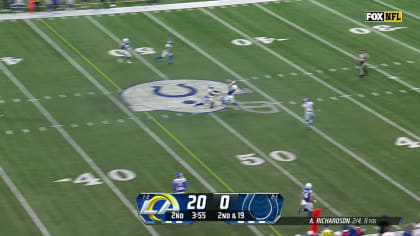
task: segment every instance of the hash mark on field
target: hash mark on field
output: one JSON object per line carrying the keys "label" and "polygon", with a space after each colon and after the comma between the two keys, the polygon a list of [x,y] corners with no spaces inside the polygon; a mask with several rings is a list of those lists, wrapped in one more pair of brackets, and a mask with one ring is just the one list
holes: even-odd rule
{"label": "hash mark on field", "polygon": [[340,69],[346,71],[350,69],[346,67],[342,67],[344,68],[342,68]]}
{"label": "hash mark on field", "polygon": [[407,60],[406,62],[410,64],[416,63],[413,61]]}
{"label": "hash mark on field", "polygon": [[164,114],[160,116],[164,117],[162,118],[168,118],[168,115]]}
{"label": "hash mark on field", "polygon": [[79,125],[75,123],[72,123],[71,126],[72,128],[76,128],[80,126]]}
{"label": "hash mark on field", "polygon": [[401,65],[401,63],[399,62],[393,62],[393,64],[397,65]]}
{"label": "hash mark on field", "polygon": [[65,179],[61,179],[53,181],[54,182],[68,182],[73,180],[70,178],[63,178]]}
{"label": "hash mark on field", "polygon": [[255,76],[253,76],[252,79],[256,80],[261,79]]}
{"label": "hash mark on field", "polygon": [[73,95],[77,97],[80,96],[82,95],[79,93],[76,93]]}
{"label": "hash mark on field", "polygon": [[126,121],[123,119],[118,119],[117,121],[120,123],[124,123]]}
{"label": "hash mark on field", "polygon": [[394,93],[391,91],[387,91],[384,93],[391,95]]}
{"label": "hash mark on field", "polygon": [[51,96],[44,96],[44,99],[48,99],[47,100],[51,99]]}
{"label": "hash mark on field", "polygon": [[348,98],[346,97],[351,97],[353,95],[342,95],[339,97]]}
{"label": "hash mark on field", "polygon": [[16,98],[12,100],[14,101],[12,102],[20,102],[22,100],[18,98]]}
{"label": "hash mark on field", "polygon": [[365,95],[363,94],[358,94],[359,97],[365,97]]}
{"label": "hash mark on field", "polygon": [[270,75],[265,75],[264,77],[268,79],[273,77]]}
{"label": "hash mark on field", "polygon": [[49,126],[55,128],[59,127],[63,127],[64,126],[60,124],[56,124],[58,125]]}
{"label": "hash mark on field", "polygon": [[102,124],[107,125],[109,124],[109,121],[105,121],[107,120],[103,121],[102,120]]}
{"label": "hash mark on field", "polygon": [[314,73],[308,72],[303,73],[306,75],[312,75]]}
{"label": "hash mark on field", "polygon": [[290,75],[295,76],[297,76],[297,73],[293,72],[291,72]]}
{"label": "hash mark on field", "polygon": [[31,131],[28,129],[22,129],[22,132],[25,133],[29,133]]}
{"label": "hash mark on field", "polygon": [[386,67],[389,65],[384,63],[379,65],[382,65],[380,66]]}
{"label": "hash mark on field", "polygon": [[420,90],[420,88],[409,88],[412,90]]}
{"label": "hash mark on field", "polygon": [[381,95],[375,92],[372,92],[374,93],[370,93],[374,96],[378,96]]}
{"label": "hash mark on field", "polygon": [[316,100],[320,102],[323,102],[325,100],[322,98],[317,98]]}
{"label": "hash mark on field", "polygon": [[25,100],[29,102],[39,101],[41,99],[28,99],[30,100]]}
{"label": "hash mark on field", "polygon": [[45,127],[39,127],[39,131],[46,131],[48,129]]}
{"label": "hash mark on field", "polygon": [[6,130],[5,133],[8,134],[12,134],[15,133],[11,130]]}
{"label": "hash mark on field", "polygon": [[403,93],[407,93],[407,91],[405,90],[399,90],[399,92]]}
{"label": "hash mark on field", "polygon": [[5,103],[5,101],[4,100],[0,100],[0,103]]}
{"label": "hash mark on field", "polygon": [[61,94],[57,96],[61,98],[65,98],[68,97],[64,94]]}
{"label": "hash mark on field", "polygon": [[95,95],[96,93],[92,91],[88,92],[89,95]]}
{"label": "hash mark on field", "polygon": [[297,103],[293,101],[289,101],[288,103],[294,105]]}
{"label": "hash mark on field", "polygon": [[284,77],[284,75],[280,73],[276,75],[279,77]]}
{"label": "hash mark on field", "polygon": [[338,98],[336,97],[330,97],[331,100],[338,100]]}
{"label": "hash mark on field", "polygon": [[333,68],[331,68],[327,70],[330,70],[328,71],[334,72],[337,70]]}
{"label": "hash mark on field", "polygon": [[316,70],[317,73],[323,73],[323,71],[321,70]]}
{"label": "hash mark on field", "polygon": [[95,124],[92,122],[87,122],[86,125],[89,126],[93,126]]}
{"label": "hash mark on field", "polygon": [[394,80],[399,78],[396,76],[390,76],[389,78]]}

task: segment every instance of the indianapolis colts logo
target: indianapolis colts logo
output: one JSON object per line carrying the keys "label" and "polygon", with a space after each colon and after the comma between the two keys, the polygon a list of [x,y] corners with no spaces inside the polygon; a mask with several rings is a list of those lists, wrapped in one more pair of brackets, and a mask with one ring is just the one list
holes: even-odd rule
{"label": "indianapolis colts logo", "polygon": [[[222,96],[226,95],[228,89],[228,85],[222,82],[216,81],[193,79],[177,79],[175,80],[166,80],[154,81],[135,85],[126,89],[121,92],[121,97],[126,104],[134,111],[140,112],[157,110],[178,112],[197,113],[203,113],[219,111],[224,109],[226,107],[221,103]],[[215,105],[212,109],[209,105],[202,106],[195,106],[196,104],[204,101],[204,99],[208,92],[208,87],[209,85],[213,86],[215,91],[220,91],[222,95],[214,98]],[[236,94],[244,93],[240,91]]]}
{"label": "indianapolis colts logo", "polygon": [[250,215],[255,219],[253,220],[262,221],[276,221],[280,217],[283,203],[282,196],[280,199],[274,198],[275,196],[271,194],[248,194],[245,198],[242,203],[242,211],[248,211]]}

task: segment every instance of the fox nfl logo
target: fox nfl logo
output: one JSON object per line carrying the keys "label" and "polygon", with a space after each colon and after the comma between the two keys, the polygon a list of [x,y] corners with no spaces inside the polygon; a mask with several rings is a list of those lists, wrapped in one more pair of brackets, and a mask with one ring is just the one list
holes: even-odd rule
{"label": "fox nfl logo", "polygon": [[402,12],[400,11],[367,11],[369,12],[365,12],[365,21],[368,22],[402,22]]}

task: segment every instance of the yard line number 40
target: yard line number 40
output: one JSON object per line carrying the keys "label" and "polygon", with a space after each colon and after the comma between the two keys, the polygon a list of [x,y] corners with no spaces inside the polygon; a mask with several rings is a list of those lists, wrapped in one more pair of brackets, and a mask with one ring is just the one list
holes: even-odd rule
{"label": "yard line number 40", "polygon": [[[78,184],[83,182],[85,186],[89,186],[101,184],[103,183],[101,179],[100,178],[96,178],[92,173],[81,173],[77,178],[73,180],[70,178],[66,178],[54,181],[55,182],[72,182]],[[115,169],[110,171],[106,174],[112,179],[118,181],[128,181],[133,179],[137,176],[136,175],[133,171],[124,169]]]}

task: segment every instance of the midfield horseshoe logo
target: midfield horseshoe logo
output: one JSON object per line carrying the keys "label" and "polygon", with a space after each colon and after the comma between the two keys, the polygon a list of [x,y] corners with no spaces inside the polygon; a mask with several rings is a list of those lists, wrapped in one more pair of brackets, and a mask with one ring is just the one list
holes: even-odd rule
{"label": "midfield horseshoe logo", "polygon": [[173,95],[165,94],[160,92],[162,87],[163,86],[152,86],[153,89],[154,87],[154,94],[158,95],[159,96],[173,98],[188,97],[196,94],[198,90],[190,86],[188,86],[182,83],[179,84],[176,85],[178,86],[190,90],[189,92],[184,94],[178,95]]}

